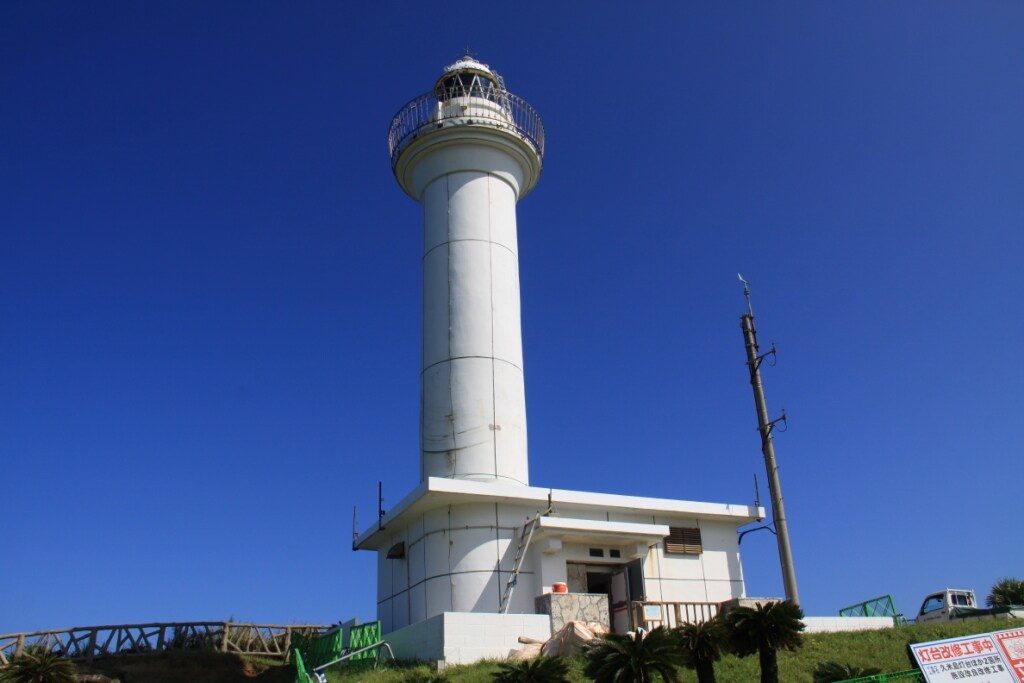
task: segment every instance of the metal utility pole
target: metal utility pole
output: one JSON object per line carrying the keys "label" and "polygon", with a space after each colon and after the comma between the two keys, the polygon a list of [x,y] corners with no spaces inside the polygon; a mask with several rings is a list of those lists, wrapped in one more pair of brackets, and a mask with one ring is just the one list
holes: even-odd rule
{"label": "metal utility pole", "polygon": [[748,283],[740,275],[740,280],[744,285],[744,293],[749,311],[741,316],[741,325],[746,349],[747,361],[759,425],[763,455],[766,467],[773,512],[773,522],[776,534],[785,593],[787,599],[799,605],[798,590],[778,469],[772,436],[773,427],[780,421],[785,422],[785,413],[779,418],[773,421],[769,419],[760,370],[761,363],[766,357],[775,355],[774,345],[766,354],[759,354],[750,294]]}

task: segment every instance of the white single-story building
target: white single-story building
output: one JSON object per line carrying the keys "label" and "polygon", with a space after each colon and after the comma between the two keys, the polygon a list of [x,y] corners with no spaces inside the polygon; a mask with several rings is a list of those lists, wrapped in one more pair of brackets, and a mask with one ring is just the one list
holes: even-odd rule
{"label": "white single-story building", "polygon": [[609,626],[620,633],[635,627],[639,619],[675,624],[678,619],[713,615],[719,602],[746,597],[736,527],[764,517],[764,510],[755,506],[685,501],[549,489],[512,484],[430,477],[355,541],[357,548],[378,551],[377,613],[386,634],[447,612],[499,614],[524,530],[529,534],[529,520],[536,518],[536,525],[522,561],[507,611],[511,614],[537,614],[557,583],[567,584],[570,595],[606,595]]}

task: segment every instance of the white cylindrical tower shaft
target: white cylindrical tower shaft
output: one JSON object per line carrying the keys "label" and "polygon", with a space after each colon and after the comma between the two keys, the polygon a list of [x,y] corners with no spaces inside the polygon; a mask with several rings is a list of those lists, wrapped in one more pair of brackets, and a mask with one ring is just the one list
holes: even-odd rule
{"label": "white cylindrical tower shaft", "polygon": [[[516,201],[533,187],[539,175],[542,143],[530,138],[517,122],[512,106],[521,101],[506,92],[489,68],[472,60],[461,60],[447,69],[431,97],[418,98],[400,112],[392,126],[392,152],[396,176],[406,192],[423,204],[423,348],[421,373],[421,477],[449,477],[528,484],[527,437],[519,290]],[[419,109],[411,121],[401,118],[411,107]],[[404,137],[395,134],[396,124],[410,129]]]}
{"label": "white cylindrical tower shaft", "polygon": [[508,182],[481,170],[454,170],[435,179],[424,189],[423,336],[421,427],[422,476],[448,476],[476,479],[503,478],[524,484],[528,483],[525,399],[520,319],[520,300],[515,209],[516,191]]}

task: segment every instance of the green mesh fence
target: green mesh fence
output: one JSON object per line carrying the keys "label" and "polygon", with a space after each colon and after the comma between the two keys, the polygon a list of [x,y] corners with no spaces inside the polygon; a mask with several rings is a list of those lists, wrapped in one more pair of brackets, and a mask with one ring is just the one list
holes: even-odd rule
{"label": "green mesh fence", "polygon": [[873,676],[850,679],[841,683],[887,683],[893,681],[901,683],[925,683],[925,679],[919,670],[914,669],[900,672],[878,674]]}
{"label": "green mesh fence", "polygon": [[839,616],[847,617],[852,616],[883,616],[896,617],[897,613],[894,601],[891,595],[883,595],[839,610]]}
{"label": "green mesh fence", "polygon": [[[381,628],[381,623],[378,621],[358,626],[354,626],[350,629],[350,633],[348,649],[354,651],[376,644],[382,641]],[[377,654],[375,650],[369,650],[353,656],[351,660],[356,661],[376,658]]]}
{"label": "green mesh fence", "polygon": [[[312,683],[317,679],[309,674],[326,664],[337,660],[347,652],[357,651],[382,642],[381,625],[379,621],[348,628],[348,646],[344,644],[345,632],[340,629],[323,635],[310,637],[299,634],[293,634],[292,639],[293,660],[296,668],[296,683]],[[375,661],[377,654],[376,650],[369,650],[354,655],[344,663],[365,664]]]}
{"label": "green mesh fence", "polygon": [[299,652],[305,667],[312,669],[338,658],[343,650],[343,631],[339,629],[324,635],[309,637],[298,634],[292,634],[292,646],[293,652]]}

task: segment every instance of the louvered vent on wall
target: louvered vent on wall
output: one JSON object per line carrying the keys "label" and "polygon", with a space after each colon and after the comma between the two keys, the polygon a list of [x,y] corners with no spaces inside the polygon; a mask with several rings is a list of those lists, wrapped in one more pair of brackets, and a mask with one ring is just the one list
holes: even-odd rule
{"label": "louvered vent on wall", "polygon": [[701,533],[699,528],[676,527],[670,527],[670,533],[665,542],[665,552],[670,553],[693,554],[700,554],[702,551],[702,546]]}

